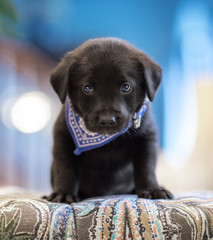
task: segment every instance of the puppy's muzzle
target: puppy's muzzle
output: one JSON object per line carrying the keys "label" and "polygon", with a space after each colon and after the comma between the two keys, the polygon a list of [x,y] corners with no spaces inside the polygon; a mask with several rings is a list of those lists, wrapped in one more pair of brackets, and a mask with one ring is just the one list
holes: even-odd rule
{"label": "puppy's muzzle", "polygon": [[83,120],[85,120],[85,124],[88,130],[92,132],[95,132],[101,134],[114,134],[123,131],[128,125],[128,120],[121,112],[115,111],[109,111],[103,110],[105,111],[100,111],[89,114],[90,115]]}

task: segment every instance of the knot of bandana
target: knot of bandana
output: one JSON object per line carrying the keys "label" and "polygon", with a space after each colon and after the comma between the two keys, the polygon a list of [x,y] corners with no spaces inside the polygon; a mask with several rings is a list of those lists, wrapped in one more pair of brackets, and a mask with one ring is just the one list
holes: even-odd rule
{"label": "knot of bandana", "polygon": [[[65,115],[67,126],[77,148],[73,151],[75,155],[79,155],[83,152],[97,148],[102,146],[108,143],[119,136],[126,132],[132,124],[121,132],[117,133],[113,135],[101,135],[97,133],[91,132],[90,131],[86,129],[83,119],[75,112],[74,111],[71,102],[71,101],[67,96],[66,100]],[[134,128],[136,128],[140,127],[141,121],[141,119],[145,112],[147,108],[147,106],[145,102],[144,104],[138,113],[135,114],[133,120]]]}

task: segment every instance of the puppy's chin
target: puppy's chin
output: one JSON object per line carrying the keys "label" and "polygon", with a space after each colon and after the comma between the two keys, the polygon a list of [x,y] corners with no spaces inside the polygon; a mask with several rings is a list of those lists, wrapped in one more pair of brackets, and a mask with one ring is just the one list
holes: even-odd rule
{"label": "puppy's chin", "polygon": [[121,132],[117,129],[105,128],[103,129],[97,129],[93,131],[93,132],[97,133],[101,135],[113,135],[119,133],[117,132]]}
{"label": "puppy's chin", "polygon": [[85,125],[88,131],[89,130],[91,132],[96,133],[102,135],[113,135],[119,133],[125,132],[125,131],[128,127],[130,124],[126,123],[128,124],[122,124],[122,126],[106,127],[98,127],[92,124],[93,125],[87,124],[85,121]]}

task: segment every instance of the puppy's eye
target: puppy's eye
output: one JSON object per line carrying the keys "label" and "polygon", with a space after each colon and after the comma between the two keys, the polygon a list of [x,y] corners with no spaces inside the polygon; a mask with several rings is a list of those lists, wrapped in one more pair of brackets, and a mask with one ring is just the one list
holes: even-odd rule
{"label": "puppy's eye", "polygon": [[120,91],[121,89],[121,93],[126,94],[130,93],[132,89],[132,87],[130,83],[124,83],[121,87]]}
{"label": "puppy's eye", "polygon": [[82,90],[85,94],[89,95],[93,94],[94,90],[94,89],[91,85],[87,84],[86,84],[82,86]]}

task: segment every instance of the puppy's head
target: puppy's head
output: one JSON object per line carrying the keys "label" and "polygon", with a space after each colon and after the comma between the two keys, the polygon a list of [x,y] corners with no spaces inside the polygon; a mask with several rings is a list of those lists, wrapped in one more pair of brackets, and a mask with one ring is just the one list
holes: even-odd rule
{"label": "puppy's head", "polygon": [[63,104],[68,95],[76,112],[83,118],[85,125],[88,130],[102,134],[113,134],[122,131],[129,126],[135,112],[139,111],[147,95],[149,100],[153,101],[155,93],[161,81],[161,68],[142,52],[134,47],[130,44],[122,40],[114,38],[103,38],[90,40],[66,55],[59,64],[53,71],[51,75],[51,83]]}

